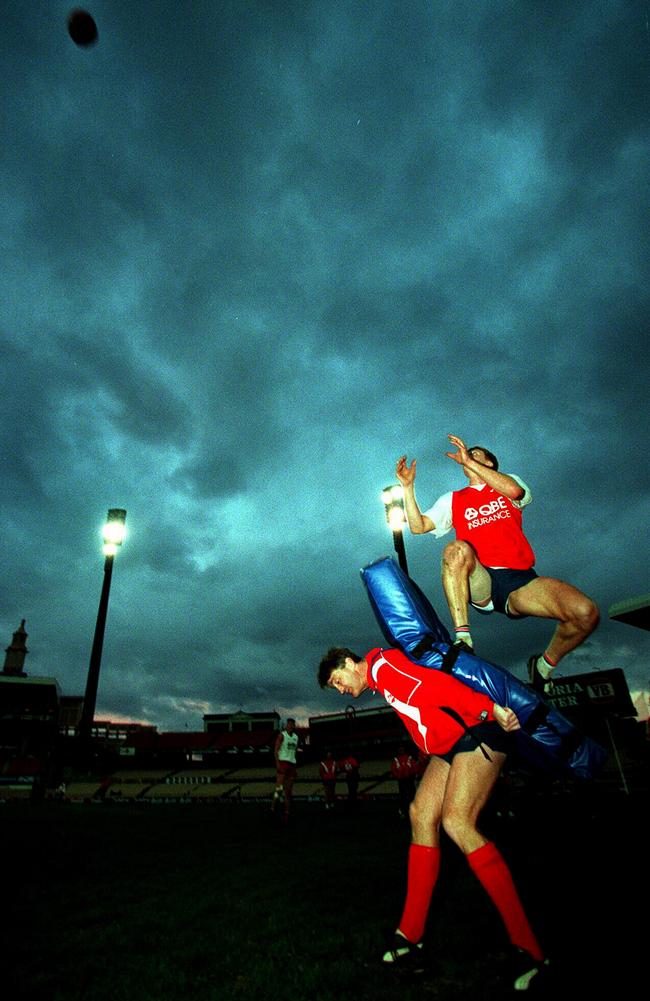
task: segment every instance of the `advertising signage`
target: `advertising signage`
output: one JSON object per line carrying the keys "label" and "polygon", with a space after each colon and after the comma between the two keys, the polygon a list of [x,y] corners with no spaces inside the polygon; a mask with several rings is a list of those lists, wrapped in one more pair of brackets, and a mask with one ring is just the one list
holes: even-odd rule
{"label": "advertising signage", "polygon": [[615,715],[625,717],[633,717],[638,714],[631,699],[626,679],[622,669],[612,669],[555,679],[552,691],[544,696],[544,700],[565,715],[574,710],[593,710],[605,715]]}

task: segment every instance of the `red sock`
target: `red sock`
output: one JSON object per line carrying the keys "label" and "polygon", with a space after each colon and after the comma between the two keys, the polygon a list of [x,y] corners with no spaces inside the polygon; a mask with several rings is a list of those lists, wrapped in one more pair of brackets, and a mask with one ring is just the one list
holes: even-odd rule
{"label": "red sock", "polygon": [[411,844],[409,850],[407,884],[407,894],[403,912],[398,926],[399,930],[410,942],[417,943],[422,939],[432,893],[438,876],[440,865],[440,848]]}
{"label": "red sock", "polygon": [[495,905],[504,923],[511,942],[531,954],[535,960],[543,960],[543,953],[528,921],[508,867],[498,850],[491,841],[470,853],[466,857],[470,867]]}

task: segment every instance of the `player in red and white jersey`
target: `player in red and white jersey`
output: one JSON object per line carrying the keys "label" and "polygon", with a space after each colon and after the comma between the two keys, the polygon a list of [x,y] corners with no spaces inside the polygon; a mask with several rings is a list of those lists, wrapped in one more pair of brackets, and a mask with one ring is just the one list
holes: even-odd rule
{"label": "player in red and white jersey", "polygon": [[526,989],[547,962],[527,918],[506,863],[494,843],[488,840],[477,826],[480,813],[487,802],[510,749],[510,734],[521,726],[513,710],[500,706],[447,673],[415,664],[399,650],[374,648],[361,658],[347,648],[331,648],[322,659],[317,673],[321,687],[335,689],[343,696],[357,698],[366,690],[379,691],[401,718],[418,749],[431,756],[409,808],[411,826],[406,899],[392,946],[383,956],[383,963],[405,965],[416,971],[422,960],[422,940],[431,897],[439,874],[441,828],[455,842],[496,907],[504,923],[513,951],[513,980],[516,990]]}
{"label": "player in red and white jersey", "polygon": [[347,786],[347,809],[354,809],[357,804],[357,797],[360,778],[360,764],[356,757],[349,750],[344,757],[337,762],[337,770],[343,776]]}
{"label": "player in red and white jersey", "polygon": [[319,766],[319,775],[323,785],[326,810],[332,810],[335,804],[336,792],[335,792],[338,769],[338,764],[331,750],[328,750],[325,755]]}
{"label": "player in red and white jersey", "polygon": [[399,801],[399,815],[405,819],[408,815],[409,806],[415,794],[416,786],[415,778],[418,771],[418,763],[407,751],[403,745],[397,748],[397,752],[390,765],[391,776],[395,779],[398,785]]}
{"label": "player in red and white jersey", "polygon": [[405,513],[412,534],[430,533],[440,538],[454,528],[457,540],[446,544],[442,558],[442,581],[457,639],[472,649],[473,644],[469,626],[469,604],[482,613],[501,612],[511,618],[533,616],[556,620],[557,626],[544,652],[530,656],[527,667],[531,684],[539,692],[550,692],[552,685],[551,676],[561,659],[585,640],[599,624],[599,610],[592,600],[571,584],[552,577],[538,576],[534,568],[535,555],[523,531],[522,510],[532,499],[529,488],[517,475],[500,472],[495,455],[481,445],[467,448],[460,437],[449,434],[449,439],[456,450],[444,453],[461,466],[470,483],[465,488],[443,494],[432,507],[422,513],[415,497],[416,459],[409,465],[405,455],[397,461],[396,474],[404,490]]}

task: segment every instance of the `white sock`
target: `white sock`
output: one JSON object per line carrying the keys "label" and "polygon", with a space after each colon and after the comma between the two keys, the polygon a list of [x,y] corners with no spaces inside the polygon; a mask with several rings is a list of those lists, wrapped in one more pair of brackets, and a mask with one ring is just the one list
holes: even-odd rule
{"label": "white sock", "polygon": [[455,628],[455,637],[456,641],[461,641],[465,643],[469,646],[473,648],[473,643],[471,635],[469,631],[469,627],[463,625]]}
{"label": "white sock", "polygon": [[537,661],[536,667],[541,676],[546,680],[550,678],[555,668],[554,666],[549,664],[549,662],[545,659],[544,655],[540,655]]}

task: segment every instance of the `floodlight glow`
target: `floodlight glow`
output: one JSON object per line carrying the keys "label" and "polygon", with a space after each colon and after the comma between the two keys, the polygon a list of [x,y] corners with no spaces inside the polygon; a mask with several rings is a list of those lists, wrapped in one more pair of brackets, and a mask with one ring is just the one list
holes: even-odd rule
{"label": "floodlight glow", "polygon": [[403,527],[407,520],[405,508],[404,489],[401,483],[386,486],[380,495],[384,504],[386,520],[391,530],[401,570],[408,575],[408,570],[403,535]]}
{"label": "floodlight glow", "polygon": [[108,518],[103,530],[104,554],[108,556],[114,556],[118,547],[122,545],[126,534],[125,523],[126,515],[126,511],[122,509],[110,509],[108,513]]}
{"label": "floodlight glow", "polygon": [[402,531],[403,526],[405,519],[403,508],[398,505],[392,506],[388,512],[388,522],[390,527],[393,532]]}
{"label": "floodlight glow", "polygon": [[382,501],[386,506],[397,503],[402,505],[404,494],[403,488],[400,484],[388,485],[382,492],[381,497]]}

